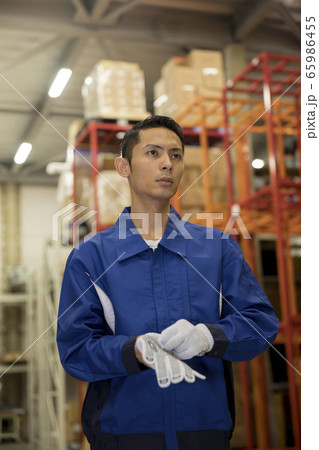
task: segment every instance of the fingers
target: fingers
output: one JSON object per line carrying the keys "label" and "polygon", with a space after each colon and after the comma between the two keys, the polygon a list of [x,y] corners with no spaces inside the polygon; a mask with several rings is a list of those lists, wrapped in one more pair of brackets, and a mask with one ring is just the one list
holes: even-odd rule
{"label": "fingers", "polygon": [[174,350],[174,353],[178,354],[184,351],[184,347],[187,346],[188,348],[188,342],[192,335],[194,329],[194,325],[184,319],[181,319],[169,327],[162,331],[158,339],[158,341],[164,349],[170,351]]}
{"label": "fingers", "polygon": [[139,337],[138,337],[136,341],[136,344],[137,348],[141,353],[143,359],[145,363],[151,365],[154,363],[155,359],[155,352],[158,351],[156,346],[154,343],[154,341],[151,336],[147,335],[143,335]]}
{"label": "fingers", "polygon": [[170,361],[169,367],[171,382],[174,384],[180,383],[184,378],[184,369],[181,362],[177,358],[171,357],[169,363]]}
{"label": "fingers", "polygon": [[165,350],[170,351],[176,349],[183,341],[183,337],[179,335],[174,335],[176,336],[173,336],[165,338],[165,335],[164,337],[160,337],[158,342]]}
{"label": "fingers", "polygon": [[206,380],[206,376],[205,376],[194,370],[193,371],[194,375],[198,378],[202,380]]}
{"label": "fingers", "polygon": [[191,350],[187,347],[183,345],[177,347],[173,350],[172,351],[178,358],[182,360],[186,360],[190,359],[194,356]]}
{"label": "fingers", "polygon": [[192,369],[187,365],[188,364],[183,363],[184,371],[185,369],[185,374],[184,378],[186,382],[191,383],[195,382],[195,376]]}
{"label": "fingers", "polygon": [[157,341],[162,345],[162,347],[169,351],[175,349],[184,342],[193,326],[189,322],[184,319],[180,319],[179,321],[162,331]]}
{"label": "fingers", "polygon": [[189,383],[193,383],[198,378],[204,380],[206,377],[195,371],[189,366],[177,357],[163,349],[157,340],[159,335],[148,333],[137,338],[136,343],[137,348],[139,349],[146,364],[149,364],[151,368],[155,371],[158,385],[162,388],[168,387],[171,383],[176,384],[181,382],[184,380]]}
{"label": "fingers", "polygon": [[171,382],[170,377],[168,360],[168,356],[164,354],[158,354],[156,358],[155,359],[155,370],[157,378],[158,385],[162,388],[168,387],[169,386]]}

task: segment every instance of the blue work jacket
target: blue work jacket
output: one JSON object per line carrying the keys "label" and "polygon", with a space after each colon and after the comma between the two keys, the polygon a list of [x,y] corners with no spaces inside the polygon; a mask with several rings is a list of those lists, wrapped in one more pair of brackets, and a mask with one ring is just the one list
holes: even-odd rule
{"label": "blue work jacket", "polygon": [[[230,361],[247,361],[265,351],[274,340],[278,331],[278,320],[269,301],[243,257],[240,248],[234,239],[219,230],[183,221],[171,206],[170,218],[158,247],[154,252],[139,234],[129,216],[130,208],[125,208],[115,225],[100,232],[71,252],[66,265],[62,287],[58,321],[57,340],[61,361],[66,372],[77,379],[88,381],[89,385],[82,413],[83,428],[93,450],[146,450],[227,449],[234,422],[233,388]],[[138,363],[134,351],[136,336],[151,332],[160,332],[183,317],[193,324],[206,323],[214,339],[212,351],[201,357],[195,357],[187,361],[190,366],[207,377],[205,381],[197,379],[193,384],[184,382],[161,389],[157,384],[155,372]]]}

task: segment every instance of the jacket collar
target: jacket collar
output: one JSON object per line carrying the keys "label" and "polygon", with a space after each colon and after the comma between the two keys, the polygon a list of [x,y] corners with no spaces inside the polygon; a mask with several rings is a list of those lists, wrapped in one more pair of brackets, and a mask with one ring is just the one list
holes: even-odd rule
{"label": "jacket collar", "polygon": [[[130,217],[131,207],[125,207],[114,227],[117,256],[119,261],[123,260],[149,249],[149,247],[139,233]],[[184,228],[185,221],[182,220],[180,216],[174,208],[170,205],[170,210],[168,222],[162,238],[159,245],[175,253],[179,253],[184,256],[186,256],[186,238],[185,233],[181,232]]]}

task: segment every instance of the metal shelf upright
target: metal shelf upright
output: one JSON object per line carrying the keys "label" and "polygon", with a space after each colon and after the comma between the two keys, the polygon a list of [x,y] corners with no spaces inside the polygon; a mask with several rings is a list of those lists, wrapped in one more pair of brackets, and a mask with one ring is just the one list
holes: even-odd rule
{"label": "metal shelf upright", "polygon": [[[99,172],[98,155],[99,151],[119,152],[120,138],[118,137],[118,133],[127,131],[134,125],[126,120],[124,124],[115,123],[112,121],[108,122],[104,121],[90,120],[76,138],[74,146],[73,181],[74,185],[73,194],[73,200],[77,205],[77,189],[76,185],[77,179],[77,170],[76,163],[77,159],[81,158],[80,164],[90,167],[92,177],[93,191],[93,207],[96,212],[96,218],[95,216],[97,232],[102,230],[112,224],[103,224],[100,219],[100,212],[97,188],[97,180]],[[82,154],[83,150],[87,152],[87,157]]]}
{"label": "metal shelf upright", "polygon": [[[210,96],[204,96],[201,93],[194,98],[192,102],[177,114],[174,118],[183,128],[186,144],[191,136],[196,136],[196,143],[198,146],[198,150],[202,157],[202,171],[205,206],[205,213],[208,213],[206,219],[194,219],[194,222],[202,225],[213,226],[228,232],[234,231],[229,220],[231,216],[228,203],[216,203],[212,201],[211,195],[212,191],[211,178],[209,174],[209,170],[212,165],[209,160],[209,148],[214,141],[223,141],[224,137],[224,122],[222,97],[220,95]],[[174,197],[176,209],[182,214],[183,208],[181,198],[183,194],[180,187]],[[227,185],[228,197],[233,186],[230,183],[230,172],[229,161],[227,158],[227,170],[228,174],[227,181]],[[223,217],[216,219],[209,219],[210,213],[221,213]]]}
{"label": "metal shelf upright", "polygon": [[[300,316],[297,312],[296,294],[290,245],[290,236],[300,234],[300,113],[299,108],[300,90],[300,57],[294,56],[271,54],[264,52],[256,58],[240,73],[232,80],[228,82],[224,90],[224,143],[229,164],[231,185],[229,189],[231,206],[235,205],[250,233],[254,236],[264,233],[276,235],[276,249],[282,316],[279,335],[275,343],[283,343],[285,347],[294,445],[296,449],[300,449],[300,382],[299,378],[300,354]],[[250,162],[248,140],[250,133],[263,133],[266,137],[269,168],[270,184],[253,192],[253,187],[250,180]],[[254,393],[259,397],[259,402],[255,403],[256,431],[258,448],[271,448],[267,430],[268,416],[261,404],[267,393],[263,387],[263,393],[257,388]],[[299,165],[298,179],[288,178],[284,158],[284,135],[295,136]],[[253,269],[256,270],[252,241],[242,239],[242,248],[246,258]],[[265,386],[265,379],[263,375],[263,363],[261,359],[258,364],[254,363],[253,385],[261,381]],[[231,153],[235,148],[235,174],[232,169]],[[248,431],[249,448],[253,448],[251,430]],[[246,414],[248,425],[250,420],[250,413],[247,409]],[[233,195],[236,187],[237,198]]]}

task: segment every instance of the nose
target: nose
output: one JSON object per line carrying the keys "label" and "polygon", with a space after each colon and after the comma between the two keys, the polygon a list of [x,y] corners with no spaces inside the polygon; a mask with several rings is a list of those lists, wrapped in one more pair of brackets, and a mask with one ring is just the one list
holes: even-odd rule
{"label": "nose", "polygon": [[165,153],[161,159],[160,163],[160,167],[162,171],[167,171],[171,172],[173,168],[172,162],[168,154]]}

